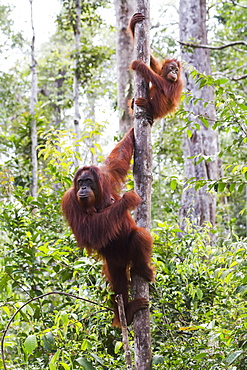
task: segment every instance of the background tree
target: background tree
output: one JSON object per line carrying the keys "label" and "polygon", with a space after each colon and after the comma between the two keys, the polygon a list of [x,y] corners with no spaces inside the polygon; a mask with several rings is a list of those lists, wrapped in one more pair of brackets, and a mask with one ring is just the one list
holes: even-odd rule
{"label": "background tree", "polygon": [[[82,118],[80,127],[76,124],[77,129],[76,134],[78,140],[79,131],[83,129],[83,123],[85,120],[85,130],[89,120],[89,114],[91,114],[90,120],[93,124],[95,101],[106,93],[106,89],[99,91],[99,86],[105,85],[102,82],[102,78],[105,62],[110,59],[113,50],[104,43],[101,45],[93,41],[99,37],[100,32],[104,33],[104,23],[98,9],[105,4],[105,0],[95,1],[91,2],[79,0],[77,2],[71,1],[64,1],[62,11],[58,18],[59,29],[73,35],[75,42],[71,55],[74,64],[73,87],[74,94],[73,101],[75,116],[75,122],[79,122],[78,119],[78,114],[84,100],[86,103],[85,114]],[[93,159],[95,150],[94,146],[89,143]],[[75,142],[78,152],[79,157],[79,145]],[[83,99],[78,93],[84,92]],[[78,165],[80,163],[76,160],[75,164]]]}
{"label": "background tree", "polygon": [[[74,111],[74,127],[76,135],[76,139],[79,140],[79,124],[81,116],[80,117],[79,106],[79,84],[77,70],[77,63],[78,65],[77,56],[78,52],[79,54],[80,48],[81,24],[81,0],[76,0],[75,5],[75,21],[73,25],[74,37],[75,42],[74,44],[75,48],[74,53],[75,51],[74,68],[74,80],[73,89]],[[78,167],[79,165],[78,157],[75,157],[75,167]],[[79,152],[79,147],[77,147],[77,151]]]}
{"label": "background tree", "polygon": [[133,123],[133,119],[130,113],[130,102],[133,97],[133,88],[132,75],[129,69],[130,62],[133,60],[133,41],[129,32],[127,32],[128,28],[129,21],[134,12],[134,5],[133,1],[127,0],[122,1],[120,0],[115,0],[116,19],[117,37],[116,47],[117,65],[118,89],[118,99],[119,121],[119,130],[126,133]]}
{"label": "background tree", "polygon": [[31,20],[32,33],[31,52],[31,86],[30,107],[30,111],[31,117],[30,121],[31,125],[31,150],[32,172],[32,179],[31,192],[33,197],[36,198],[38,189],[38,171],[37,148],[37,130],[36,123],[35,110],[37,102],[37,97],[38,93],[37,88],[37,75],[35,51],[35,32],[33,18],[33,0],[30,0]]}
{"label": "background tree", "polygon": [[[209,193],[207,186],[203,186],[196,190],[192,182],[199,181],[216,180],[219,175],[219,170],[217,154],[218,152],[218,138],[217,131],[211,128],[215,122],[214,96],[212,87],[200,85],[200,76],[196,85],[190,77],[190,68],[194,68],[199,72],[211,75],[210,60],[208,50],[202,49],[198,49],[196,53],[193,50],[182,47],[182,58],[185,62],[185,70],[187,97],[185,107],[190,113],[188,117],[188,129],[184,141],[184,159],[185,185],[183,191],[181,208],[180,213],[182,230],[185,230],[187,222],[197,225],[202,225],[206,222],[210,222],[212,226],[215,226],[216,209],[216,196],[213,190]],[[206,1],[189,0],[187,1],[181,1],[179,10],[180,18],[179,26],[180,28],[180,38],[182,42],[191,40],[192,39],[200,43],[207,44],[206,13]]]}
{"label": "background tree", "polygon": [[[220,154],[222,165],[222,175],[220,183],[220,212],[217,213],[217,219],[222,231],[227,235],[233,229],[237,231],[238,235],[246,235],[246,187],[243,183],[244,179],[245,148],[246,126],[247,121],[244,95],[245,95],[247,83],[246,45],[240,43],[246,35],[246,28],[244,20],[246,9],[244,4],[217,3],[216,7],[217,11],[216,18],[220,26],[216,28],[212,24],[212,31],[215,36],[213,40],[208,46],[217,47],[211,51],[212,59],[213,74],[217,80],[223,82],[221,87],[216,89],[217,120],[216,125],[221,131],[221,149]],[[230,45],[235,42],[240,42],[237,47],[233,45],[220,49],[216,48],[225,45]]]}

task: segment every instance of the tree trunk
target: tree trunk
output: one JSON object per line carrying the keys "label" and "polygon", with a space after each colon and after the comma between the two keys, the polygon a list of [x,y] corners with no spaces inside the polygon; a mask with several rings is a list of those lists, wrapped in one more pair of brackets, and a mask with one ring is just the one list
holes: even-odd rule
{"label": "tree trunk", "polygon": [[133,123],[133,118],[129,111],[129,103],[133,97],[133,90],[132,75],[130,72],[129,67],[130,63],[133,59],[133,44],[131,35],[127,31],[129,20],[133,14],[134,10],[134,5],[132,0],[115,0],[116,19],[117,37],[117,46],[116,50],[117,62],[118,84],[118,99],[119,121],[119,131],[126,133]]}
{"label": "tree trunk", "polygon": [[[192,122],[190,129],[193,132],[191,137],[186,136],[184,140],[185,176],[185,181],[191,178],[195,178],[195,180],[214,180],[218,178],[218,161],[217,157],[218,145],[218,133],[211,128],[215,120],[215,109],[213,103],[214,97],[212,87],[206,86],[201,89],[194,82],[188,73],[188,66],[185,72],[186,82],[186,90],[192,93],[193,99],[184,107],[191,113],[188,119]],[[206,222],[210,222],[214,227],[215,223],[216,203],[216,195],[212,192],[208,192],[205,186],[196,191],[193,185],[188,188],[184,188],[182,196],[182,204],[180,212],[181,222],[181,229],[186,230],[187,221],[194,226],[199,226]],[[187,43],[191,38],[202,44],[207,44],[206,13],[206,0],[180,0],[180,40]],[[209,51],[205,49],[200,48],[193,50],[182,47],[182,58],[188,65],[192,66],[202,73],[211,74]],[[196,155],[210,156],[212,160],[208,162],[204,160],[197,164],[198,158],[189,158]],[[208,128],[203,124],[199,118],[200,115],[206,117],[209,123]],[[196,124],[200,125],[200,130],[191,128]],[[195,104],[194,99],[201,99]],[[204,106],[204,102],[210,102],[208,105]]]}
{"label": "tree trunk", "polygon": [[55,124],[56,129],[57,128],[60,128],[61,122],[61,108],[59,103],[62,99],[63,95],[63,86],[65,79],[66,71],[61,69],[60,68],[59,73],[55,81],[55,83],[57,94],[57,101],[54,105]]}
{"label": "tree trunk", "polygon": [[[76,24],[74,30],[75,50],[76,56],[75,54],[74,65],[74,84],[73,88],[74,102],[74,128],[76,136],[76,140],[79,140],[79,136],[80,132],[79,127],[80,118],[81,118],[79,110],[79,83],[77,75],[77,54],[78,54],[80,50],[80,46],[81,24],[81,0],[76,0]],[[79,167],[79,161],[77,157],[75,157],[75,167]],[[76,152],[80,153],[79,152],[79,146],[76,146]]]}
{"label": "tree trunk", "polygon": [[[97,122],[96,121],[95,112],[95,96],[93,93],[89,92],[86,94],[87,100],[87,110],[83,113],[85,113],[85,125],[87,125],[87,120],[89,120],[93,123]],[[94,144],[96,140],[95,134],[91,134],[87,141],[88,141],[88,148],[90,149],[91,155],[91,159],[90,163],[94,165],[97,165],[97,161],[96,152],[95,153],[96,148]],[[91,130],[93,130],[93,125],[91,125]]]}
{"label": "tree trunk", "polygon": [[[135,105],[134,117],[135,139],[134,171],[135,189],[142,199],[142,202],[137,209],[135,213],[135,218],[136,222],[139,227],[150,228],[150,222],[151,189],[152,177],[152,158],[151,135],[151,127],[147,120],[146,110]],[[151,370],[151,345],[150,322],[150,308],[136,312],[134,319],[134,335],[135,357],[135,368],[138,370]],[[150,61],[149,39],[150,17],[150,8],[148,0],[136,0],[136,11],[145,15],[145,20],[137,24],[135,28],[135,59],[142,59],[148,66]],[[133,298],[142,297],[149,299],[149,285],[147,281],[138,276],[132,276],[132,283]],[[148,85],[139,73],[135,73],[135,98],[140,97],[148,97]]]}
{"label": "tree trunk", "polygon": [[32,6],[33,0],[28,0],[30,1],[31,15],[32,38],[31,47],[31,67],[30,65],[31,73],[31,87],[30,108],[30,112],[32,117],[31,120],[31,151],[32,173],[31,195],[35,198],[37,197],[38,181],[38,172],[37,149],[37,131],[36,126],[35,109],[37,102],[37,75],[35,55],[35,33],[33,21],[33,8]]}

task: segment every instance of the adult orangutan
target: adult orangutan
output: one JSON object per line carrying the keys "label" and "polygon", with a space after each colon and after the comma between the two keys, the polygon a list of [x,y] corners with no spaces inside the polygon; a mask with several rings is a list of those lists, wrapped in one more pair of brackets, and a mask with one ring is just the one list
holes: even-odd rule
{"label": "adult orangutan", "polygon": [[[134,102],[137,106],[141,106],[147,108],[150,123],[153,123],[153,119],[161,118],[170,113],[176,110],[179,104],[183,87],[183,81],[181,75],[181,65],[179,61],[175,59],[167,59],[162,62],[150,55],[150,68],[141,60],[132,61],[130,65],[130,69],[137,71],[145,78],[147,82],[151,82],[151,86],[149,90],[149,99],[139,97]],[[134,39],[134,34],[135,24],[145,19],[145,16],[140,13],[135,13],[130,20],[129,29]]]}
{"label": "adult orangutan", "polygon": [[[130,272],[139,275],[149,281],[153,280],[153,271],[151,267],[151,260],[152,238],[150,234],[146,229],[138,227],[128,211],[135,208],[140,203],[141,199],[134,191],[125,192],[121,197],[120,191],[125,182],[134,148],[134,131],[133,127],[115,147],[107,158],[102,166],[89,166],[80,168],[75,174],[72,187],[64,195],[62,201],[62,210],[75,236],[80,248],[85,247],[89,253],[95,250],[104,260],[103,273],[110,282],[115,295],[122,294],[125,307],[127,323],[131,324],[135,311],[148,307],[148,301],[144,298],[138,298],[128,302],[128,296],[129,276]],[[118,327],[119,323],[117,306],[113,298],[115,316],[112,324]]]}

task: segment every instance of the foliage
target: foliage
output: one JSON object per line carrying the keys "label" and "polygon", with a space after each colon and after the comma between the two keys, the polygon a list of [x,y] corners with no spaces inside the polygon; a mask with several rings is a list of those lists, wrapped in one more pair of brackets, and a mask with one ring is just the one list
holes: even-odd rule
{"label": "foliage", "polygon": [[247,320],[247,311],[245,302],[247,289],[246,239],[233,239],[229,236],[222,241],[218,240],[217,247],[210,244],[210,230],[204,229],[195,234],[193,230],[181,241],[176,236],[176,230],[165,222],[158,223],[154,231],[156,236],[155,259],[157,267],[157,274],[155,284],[152,290],[152,335],[154,346],[154,368],[185,369],[245,369],[247,361],[246,354],[247,338],[246,334]]}
{"label": "foliage", "polygon": [[[108,0],[95,0],[91,1],[85,0],[81,0],[81,19],[82,23],[88,24],[90,27],[94,27],[98,24],[103,22],[100,16],[96,11],[101,7],[109,2]],[[65,30],[72,30],[75,34],[77,25],[76,18],[76,2],[72,0],[62,0],[63,8],[61,13],[58,17],[57,20],[60,27]]]}
{"label": "foliage", "polygon": [[[153,224],[157,219],[161,220],[165,219],[168,223],[176,223],[180,204],[180,199],[183,177],[183,163],[181,143],[182,142],[183,132],[181,129],[181,124],[176,117],[171,117],[164,122],[164,119],[154,125],[152,133],[153,141],[153,180],[152,185],[153,189],[152,196],[152,216]],[[159,135],[161,131],[163,135]]]}
{"label": "foliage", "polygon": [[[104,124],[94,122],[93,118],[83,122],[80,140],[76,142],[73,132],[68,129],[71,121],[73,68],[72,63],[75,56],[79,62],[78,74],[82,84],[81,111],[97,110],[99,100],[106,96],[113,106],[116,100],[114,87],[116,80],[111,56],[114,45],[112,29],[107,30],[98,16],[102,1],[83,1],[81,51],[79,55],[73,51],[74,1],[63,1],[64,9],[58,20],[58,31],[51,39],[49,44],[43,45],[38,56],[39,102],[36,108],[38,131],[39,189],[37,200],[30,196],[30,161],[29,66],[25,59],[7,72],[0,72],[0,113],[1,117],[0,146],[0,185],[1,189],[0,212],[0,332],[4,332],[10,323],[4,342],[4,354],[8,369],[47,369],[51,370],[92,369],[121,369],[126,367],[120,330],[111,327],[110,294],[109,286],[101,276],[101,262],[77,248],[75,241],[61,215],[60,202],[64,191],[70,186],[74,171],[75,148],[79,145],[81,149],[79,159],[82,164],[102,159],[102,150],[98,140],[104,129]],[[190,119],[183,107],[173,116],[155,123],[152,130],[154,157],[152,205],[153,234],[155,239],[153,260],[156,267],[156,280],[151,285],[151,323],[153,350],[153,369],[183,370],[187,369],[230,370],[246,369],[247,326],[246,297],[247,288],[246,191],[247,170],[246,163],[246,79],[237,80],[246,73],[245,46],[211,51],[213,75],[209,76],[191,70],[195,83],[213,86],[217,118],[213,128],[219,131],[220,139],[219,155],[222,162],[222,173],[218,181],[188,181],[187,186],[193,185],[198,189],[204,185],[218,193],[217,220],[216,230],[212,230],[209,225],[195,230],[192,225],[188,225],[189,232],[180,239],[176,236],[180,231],[177,223],[183,179],[182,135],[190,135]],[[210,43],[215,43],[246,38],[245,8],[225,1],[212,8]],[[158,55],[177,54],[177,45],[166,24],[154,35],[153,48]],[[8,50],[22,40],[12,32],[12,24],[8,7],[0,6],[0,27],[7,41]],[[212,160],[201,153],[195,161]],[[130,326],[129,331],[131,349],[133,350],[133,332]],[[182,98],[198,103],[189,93]],[[200,120],[207,126],[209,120],[201,115]],[[90,303],[77,298],[78,296],[94,302]],[[97,105],[89,103],[88,95]],[[11,317],[22,307],[11,322]]]}
{"label": "foliage", "polygon": [[22,46],[24,41],[21,32],[15,33],[13,30],[13,21],[11,18],[11,7],[9,6],[4,5],[0,4],[0,31],[1,37],[0,48],[0,52],[2,52],[4,48],[6,52],[9,48],[13,48],[17,46]]}
{"label": "foliage", "polygon": [[[196,83],[202,88],[207,85],[214,89],[215,98],[215,102],[202,102],[205,104],[215,104],[216,110],[216,120],[211,129],[219,131],[220,137],[220,149],[218,153],[221,163],[221,167],[220,171],[222,174],[218,180],[196,180],[195,178],[187,179],[185,186],[194,186],[196,190],[202,187],[207,186],[208,191],[216,191],[218,195],[218,224],[221,230],[231,228],[233,223],[237,222],[236,228],[239,235],[246,236],[245,223],[246,206],[244,197],[247,177],[246,173],[247,169],[245,161],[246,155],[246,147],[247,107],[243,96],[232,92],[232,83],[226,78],[215,78],[212,76],[199,73],[194,69],[188,71]],[[158,133],[154,148],[155,148],[154,167],[154,183],[156,186],[153,193],[153,200],[158,206],[158,213],[164,215],[156,217],[156,207],[153,212],[154,218],[170,220],[170,214],[169,209],[179,209],[180,201],[180,195],[184,180],[183,175],[181,147],[182,143],[183,135],[192,136],[192,130],[200,130],[200,124],[193,124],[193,118],[199,118],[205,127],[209,127],[210,123],[207,117],[200,115],[193,117],[192,113],[187,111],[181,106],[175,117],[168,118],[166,123],[160,123],[158,127],[153,130]],[[202,160],[208,162],[214,160],[214,156],[201,154],[193,157],[198,165]],[[201,100],[197,99],[189,92],[184,94],[184,100],[196,105]],[[237,204],[231,200],[241,197]],[[224,215],[226,211],[229,217],[224,219]],[[158,135],[160,131],[163,131],[163,136]]]}
{"label": "foliage", "polygon": [[[61,172],[62,164],[57,173],[47,170],[50,178],[59,178],[61,188],[48,194],[49,187],[44,187],[36,201],[23,189],[18,186],[14,191],[15,201],[9,204],[2,204],[1,221],[2,229],[8,237],[2,252],[0,280],[1,292],[1,331],[5,328],[8,321],[14,312],[25,302],[47,292],[57,291],[74,294],[98,302],[98,306],[57,294],[51,295],[31,302],[17,314],[8,331],[4,348],[8,366],[14,369],[38,369],[42,368],[57,369],[78,369],[82,366],[100,369],[109,368],[115,369],[124,367],[124,355],[119,343],[121,336],[120,331],[111,328],[112,313],[102,306],[109,307],[110,291],[101,276],[101,263],[95,261],[77,250],[74,239],[63,221],[59,210],[61,196],[70,181],[65,175],[68,171]],[[210,244],[209,230],[203,229],[196,234],[193,230],[181,241],[176,236],[177,230],[166,222],[159,222],[153,230],[155,240],[154,261],[157,271],[156,280],[151,287],[151,318],[153,345],[153,368],[190,369],[190,368],[221,369],[245,369],[245,362],[247,315],[245,302],[247,289],[246,240],[232,239],[231,235],[214,245]]]}
{"label": "foliage", "polygon": [[[105,60],[109,60],[113,52],[111,48],[105,45],[94,45],[94,40],[97,35],[104,32],[103,22],[99,14],[99,9],[108,2],[104,0],[90,1],[81,1],[81,27],[82,27],[80,40],[81,50],[76,50],[71,53],[72,58],[77,60],[77,67],[75,72],[80,83],[84,88],[94,76],[98,68],[102,71],[101,67]],[[61,14],[58,16],[57,21],[60,31],[68,35],[72,32],[74,35],[76,32],[77,23],[76,18],[76,1],[63,0],[63,8]]]}
{"label": "foliage", "polygon": [[[213,22],[212,29],[214,33],[214,37],[222,43],[228,44],[228,42],[245,40],[246,38],[247,29],[245,20],[246,10],[246,5],[242,7],[240,4],[229,3],[225,2],[212,4],[212,18],[217,19],[217,22]],[[214,69],[217,71],[217,74],[223,74],[234,81],[238,77],[246,74],[247,70],[245,61],[246,47],[239,45],[236,47],[227,48],[223,51],[213,51],[212,54],[213,58],[212,59]],[[232,82],[231,84],[233,89],[240,85],[242,89],[246,90],[246,84],[245,80],[240,80],[236,83]]]}
{"label": "foliage", "polygon": [[[1,204],[1,228],[4,232],[5,247],[1,252],[1,271],[0,275],[1,295],[1,331],[13,313],[28,299],[37,297],[47,292],[58,291],[79,295],[99,303],[95,306],[89,305],[77,300],[73,302],[71,298],[58,295],[50,295],[36,301],[32,301],[17,314],[11,326],[5,341],[5,355],[8,363],[10,359],[12,368],[38,369],[48,367],[52,369],[80,369],[80,364],[91,363],[98,368],[102,362],[112,364],[113,360],[115,341],[115,332],[110,325],[112,315],[107,308],[110,300],[109,290],[101,276],[101,263],[97,262],[78,251],[74,239],[62,219],[60,208],[61,196],[72,181],[69,174],[70,166],[67,160],[69,156],[61,155],[66,150],[57,151],[58,140],[52,144],[51,138],[47,141],[47,145],[40,153],[48,158],[48,165],[43,176],[38,198],[34,200],[29,194],[29,190],[19,186],[15,188],[8,184],[13,201]],[[5,186],[14,179],[5,177]],[[53,189],[49,186],[48,178],[53,184]],[[122,354],[116,357],[122,359]],[[72,155],[68,149],[67,154]],[[62,145],[60,139],[60,150]]]}

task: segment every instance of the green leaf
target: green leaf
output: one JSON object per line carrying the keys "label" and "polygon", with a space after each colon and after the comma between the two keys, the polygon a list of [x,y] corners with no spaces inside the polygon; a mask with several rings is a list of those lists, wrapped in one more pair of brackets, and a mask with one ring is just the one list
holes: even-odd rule
{"label": "green leaf", "polygon": [[237,350],[239,351],[232,352],[225,360],[229,365],[233,363],[243,352],[242,350]]}
{"label": "green leaf", "polygon": [[238,192],[242,193],[240,192],[242,192],[244,187],[245,187],[245,184],[244,183],[240,184],[240,186],[238,188]]}
{"label": "green leaf", "polygon": [[221,78],[216,80],[215,79],[215,83],[220,85],[223,84],[227,83],[228,81],[228,79],[226,78]]}
{"label": "green leaf", "polygon": [[247,110],[247,106],[244,104],[240,103],[239,105],[241,109],[246,110]]}
{"label": "green leaf", "polygon": [[244,275],[246,276],[242,279],[242,283],[245,284],[247,283],[247,275]]}
{"label": "green leaf", "polygon": [[161,355],[154,355],[152,359],[152,363],[156,365],[157,364],[163,364],[164,362],[164,357]]}
{"label": "green leaf", "polygon": [[201,300],[203,296],[203,292],[200,288],[196,288],[196,292],[198,299],[200,299]]}
{"label": "green leaf", "polygon": [[232,170],[231,172],[234,173],[239,169],[240,165],[236,165]]}
{"label": "green leaf", "polygon": [[196,161],[195,165],[197,165],[203,161],[204,159],[204,157],[202,157],[197,161]]}
{"label": "green leaf", "polygon": [[91,341],[89,341],[86,339],[84,339],[82,345],[81,344],[81,349],[84,351],[88,349],[89,347],[89,350],[92,346],[90,342]]}
{"label": "green leaf", "polygon": [[189,128],[186,132],[188,137],[191,138],[193,134],[191,130]]}
{"label": "green leaf", "polygon": [[71,369],[69,365],[65,363],[61,362],[60,361],[60,365],[62,365],[65,370],[70,370]]}
{"label": "green leaf", "polygon": [[235,295],[236,294],[244,295],[245,294],[247,290],[247,286],[243,285],[240,285],[240,287],[239,285],[235,291]]}
{"label": "green leaf", "polygon": [[91,152],[94,156],[96,153],[95,148],[93,147],[91,148],[90,149]]}
{"label": "green leaf", "polygon": [[172,179],[170,183],[170,186],[171,190],[175,190],[177,186],[177,180],[176,179]]}
{"label": "green leaf", "polygon": [[222,268],[218,268],[214,270],[214,276],[215,278],[219,278],[222,273]]}
{"label": "green leaf", "polygon": [[224,191],[225,187],[226,187],[226,183],[221,182],[221,183],[218,184],[218,189],[220,192]]}
{"label": "green leaf", "polygon": [[12,315],[11,314],[9,307],[5,306],[2,306],[1,309],[5,311],[8,316]]}
{"label": "green leaf", "polygon": [[181,233],[184,231],[178,228],[175,228],[171,230],[173,232],[178,233],[176,232],[181,232]]}
{"label": "green leaf", "polygon": [[79,357],[79,358],[75,360],[86,370],[96,370],[89,361],[82,357]]}
{"label": "green leaf", "polygon": [[209,125],[208,119],[207,119],[204,117],[199,117],[203,124],[204,124],[208,129]]}
{"label": "green leaf", "polygon": [[49,370],[57,370],[57,368],[56,364],[52,363],[49,363]]}
{"label": "green leaf", "polygon": [[225,282],[228,284],[234,273],[235,272],[230,272],[225,278]]}
{"label": "green leaf", "polygon": [[68,324],[68,320],[69,322],[68,317],[68,313],[67,315],[66,311],[62,311],[60,315],[61,317],[61,319],[64,325],[67,326]]}
{"label": "green leaf", "polygon": [[202,352],[204,353],[201,353],[195,356],[194,358],[195,360],[203,358],[208,356],[208,353],[206,352]]}
{"label": "green leaf", "polygon": [[55,370],[57,369],[57,365],[55,363],[58,359],[60,355],[61,350],[57,350],[57,351],[52,357],[49,363],[49,369],[51,370]]}
{"label": "green leaf", "polygon": [[28,353],[32,353],[37,346],[38,345],[37,342],[36,335],[29,335],[24,342],[24,346],[26,350]]}
{"label": "green leaf", "polygon": [[234,189],[236,185],[236,183],[231,183],[230,187],[229,188],[229,189],[231,193]]}
{"label": "green leaf", "polygon": [[117,341],[114,348],[114,353],[117,354],[123,345],[123,343],[119,341]]}
{"label": "green leaf", "polygon": [[104,363],[103,359],[96,355],[97,354],[91,353],[92,356],[97,362],[103,366],[104,364]]}

